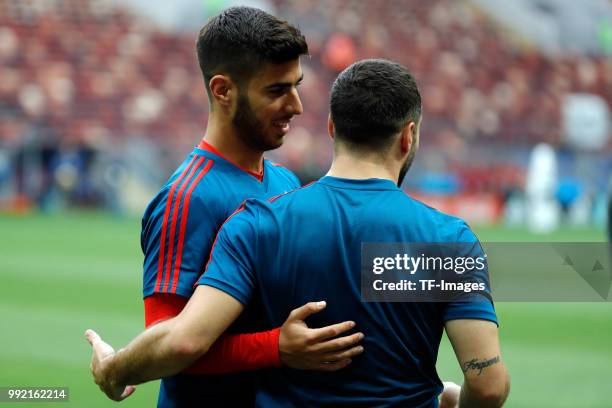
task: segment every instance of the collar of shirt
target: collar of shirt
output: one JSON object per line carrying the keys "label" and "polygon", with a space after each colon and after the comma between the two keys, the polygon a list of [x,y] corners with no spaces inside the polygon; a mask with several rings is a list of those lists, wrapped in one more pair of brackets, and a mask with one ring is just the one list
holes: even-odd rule
{"label": "collar of shirt", "polygon": [[229,163],[233,165],[239,169],[251,175],[256,178],[262,183],[264,175],[264,170],[263,159],[260,165],[260,172],[255,172],[248,170],[228,159],[213,146],[202,139],[196,147],[202,150],[206,151],[215,155],[223,159]]}
{"label": "collar of shirt", "polygon": [[358,179],[342,178],[330,176],[325,176],[319,180],[320,183],[334,187],[348,189],[371,190],[386,190],[395,191],[399,190],[396,184],[392,181],[388,179],[373,178],[365,179]]}

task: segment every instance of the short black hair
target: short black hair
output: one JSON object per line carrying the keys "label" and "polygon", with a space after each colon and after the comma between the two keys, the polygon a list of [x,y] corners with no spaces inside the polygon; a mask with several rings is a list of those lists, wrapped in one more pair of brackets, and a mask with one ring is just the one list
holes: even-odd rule
{"label": "short black hair", "polygon": [[379,150],[388,146],[398,132],[411,121],[418,124],[421,114],[421,97],[415,79],[405,67],[397,63],[382,59],[368,59],[354,63],[339,74],[331,89],[330,108],[332,122],[334,123],[334,137],[341,141],[345,141],[356,147],[361,147],[370,150]]}
{"label": "short black hair", "polygon": [[214,75],[221,74],[229,75],[234,81],[240,84],[247,82],[265,63],[274,63],[279,64],[288,62],[308,53],[308,48],[305,38],[300,31],[289,23],[259,9],[248,7],[232,7],[224,10],[218,15],[210,19],[204,27],[200,30],[196,45],[197,55],[207,91],[210,97],[209,81]]}

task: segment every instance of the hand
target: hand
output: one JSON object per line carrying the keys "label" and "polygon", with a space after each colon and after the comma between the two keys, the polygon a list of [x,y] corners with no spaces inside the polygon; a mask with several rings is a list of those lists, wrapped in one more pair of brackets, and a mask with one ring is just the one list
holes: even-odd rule
{"label": "hand", "polygon": [[312,329],[307,326],[304,320],[309,316],[322,310],[326,307],[326,302],[310,302],[297,309],[293,310],[281,328],[279,339],[279,352],[282,363],[292,368],[307,370],[334,371],[344,368],[351,363],[351,358],[363,352],[363,347],[356,344],[363,339],[364,335],[360,333],[338,338],[335,337],[353,328],[356,324],[351,321],[336,324],[321,328]]}
{"label": "hand", "polygon": [[440,401],[439,408],[458,408],[459,401],[461,389],[461,387],[455,383],[450,381],[448,382],[443,382],[444,388],[443,392],[440,396]]}
{"label": "hand", "polygon": [[115,350],[110,345],[103,341],[99,335],[95,331],[88,329],[85,333],[86,338],[92,347],[92,359],[90,369],[96,383],[105,394],[111,399],[115,401],[121,401],[131,395],[135,390],[135,386],[125,386],[114,383],[108,378],[108,374],[109,362],[115,354]]}

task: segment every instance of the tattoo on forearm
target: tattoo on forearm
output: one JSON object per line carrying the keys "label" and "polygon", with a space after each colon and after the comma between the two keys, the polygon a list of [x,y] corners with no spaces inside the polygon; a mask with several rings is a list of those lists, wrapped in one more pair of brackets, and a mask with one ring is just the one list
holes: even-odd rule
{"label": "tattoo on forearm", "polygon": [[500,362],[500,355],[495,357],[487,360],[483,360],[473,359],[463,363],[462,368],[463,373],[466,373],[470,370],[478,370],[478,375],[482,374],[483,369]]}

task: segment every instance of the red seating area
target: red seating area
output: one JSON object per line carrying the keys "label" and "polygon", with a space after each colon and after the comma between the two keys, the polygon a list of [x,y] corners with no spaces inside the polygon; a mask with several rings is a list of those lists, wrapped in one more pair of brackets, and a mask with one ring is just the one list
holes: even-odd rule
{"label": "red seating area", "polygon": [[195,58],[193,34],[183,36],[162,32],[151,23],[122,10],[108,7],[94,7],[100,2],[78,1],[56,1],[54,7],[34,13],[27,1],[9,1],[0,2],[0,112],[4,124],[0,131],[0,139],[19,138],[28,124],[39,123],[64,139],[103,143],[127,136],[147,136],[168,144],[193,143],[204,130],[207,109],[206,96]]}
{"label": "red seating area", "polygon": [[[313,0],[275,1],[278,14],[298,23],[309,39],[312,57],[304,61],[306,78],[301,91],[306,112],[296,122],[286,146],[274,156],[296,170],[308,174],[319,174],[330,160],[329,141],[325,135],[329,87],[337,72],[356,59],[378,57],[394,59],[408,66],[414,73],[422,90],[425,120],[422,132],[423,142],[450,149],[475,143],[521,145],[544,141],[559,145],[561,129],[560,110],[563,96],[574,91],[599,94],[612,104],[612,59],[571,55],[560,58],[548,57],[530,46],[528,42],[504,30],[466,2],[451,0],[412,1],[356,0],[325,1]],[[131,136],[145,136],[170,148],[185,150],[201,136],[206,122],[207,102],[194,51],[195,33],[179,34],[163,31],[151,21],[103,1],[87,0],[3,0],[0,4],[0,144],[17,144],[33,124],[58,137],[62,143],[83,142],[96,146],[107,146],[111,141]]]}

